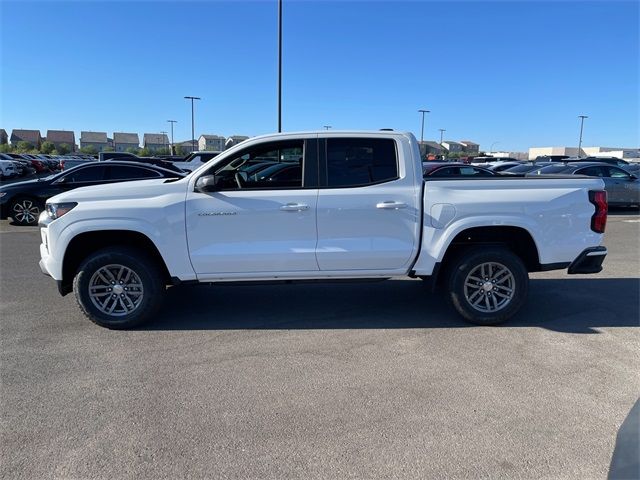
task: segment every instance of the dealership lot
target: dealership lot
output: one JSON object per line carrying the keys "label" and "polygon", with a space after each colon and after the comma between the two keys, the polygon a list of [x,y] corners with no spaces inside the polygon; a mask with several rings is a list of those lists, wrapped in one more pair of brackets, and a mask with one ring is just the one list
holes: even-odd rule
{"label": "dealership lot", "polygon": [[110,331],[94,326],[79,313],[72,296],[58,297],[54,282],[41,274],[37,265],[39,237],[37,228],[21,228],[0,221],[0,350],[1,408],[0,475],[4,478],[436,478],[488,477],[495,478],[605,478],[619,427],[637,398],[639,389],[640,218],[635,211],[610,215],[605,243],[610,248],[603,273],[593,276],[568,276],[562,272],[534,273],[526,311],[503,327],[484,328],[467,325],[417,279],[361,284],[171,288],[157,321],[135,331]]}

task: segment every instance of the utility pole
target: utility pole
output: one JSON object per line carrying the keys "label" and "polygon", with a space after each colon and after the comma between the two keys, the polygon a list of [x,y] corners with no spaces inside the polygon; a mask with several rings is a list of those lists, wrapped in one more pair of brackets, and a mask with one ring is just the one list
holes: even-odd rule
{"label": "utility pole", "polygon": [[420,139],[421,144],[423,143],[424,131],[424,125],[425,117],[425,113],[430,113],[430,111],[429,110],[421,109],[417,111],[421,113],[422,113],[421,135],[421,141]]}
{"label": "utility pole", "polygon": [[333,127],[329,125],[325,125],[322,127],[326,129],[324,130],[328,130]]}
{"label": "utility pole", "polygon": [[171,155],[175,154],[174,153],[174,124],[178,122],[174,120],[167,120],[171,125]]}
{"label": "utility pole", "polygon": [[[447,130],[446,129],[441,129],[443,128],[439,129],[440,133],[440,140],[441,154],[442,154],[444,150],[443,143],[443,133]],[[444,154],[443,157],[444,159]]]}
{"label": "utility pole", "polygon": [[282,0],[278,0],[278,133],[282,132],[282,111],[281,107],[282,87]]}
{"label": "utility pole", "polygon": [[579,140],[578,151],[577,155],[580,159],[581,155],[581,146],[582,142],[583,130],[584,119],[589,117],[585,115],[580,115],[577,117],[581,119],[580,131]]}
{"label": "utility pole", "polygon": [[192,152],[196,151],[195,147],[194,120],[194,100],[201,100],[201,98],[199,97],[189,96],[185,96],[184,99],[190,99],[191,101],[191,110],[192,116],[191,114],[192,126]]}

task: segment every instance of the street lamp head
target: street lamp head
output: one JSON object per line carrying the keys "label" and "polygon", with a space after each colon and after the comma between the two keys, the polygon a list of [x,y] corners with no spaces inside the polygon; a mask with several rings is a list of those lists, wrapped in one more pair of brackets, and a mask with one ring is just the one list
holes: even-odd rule
{"label": "street lamp head", "polygon": [[583,118],[581,119],[590,118],[586,115],[579,115],[578,118]]}
{"label": "street lamp head", "polygon": [[200,97],[190,96],[185,96],[184,99],[198,100],[202,99]]}
{"label": "street lamp head", "polygon": [[430,113],[430,110],[420,109],[419,108],[418,112],[425,113]]}

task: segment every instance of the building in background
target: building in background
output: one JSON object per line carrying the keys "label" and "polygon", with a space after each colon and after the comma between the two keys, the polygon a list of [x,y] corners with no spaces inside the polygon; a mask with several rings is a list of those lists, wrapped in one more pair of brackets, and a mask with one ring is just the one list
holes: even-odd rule
{"label": "building in background", "polygon": [[222,136],[215,135],[201,134],[198,140],[198,147],[200,151],[223,151],[225,148],[225,143],[226,139]]}
{"label": "building in background", "polygon": [[476,143],[469,140],[463,140],[459,142],[459,143],[463,145],[463,150],[465,153],[469,153],[471,155],[478,154],[479,152],[479,144]]}
{"label": "building in background", "polygon": [[623,159],[640,159],[640,148],[605,147],[583,147],[582,151],[585,156],[604,157],[610,156],[611,157],[615,157]]}
{"label": "building in background", "polygon": [[461,143],[453,141],[447,140],[446,140],[442,142],[442,144],[449,154],[450,153],[459,153],[464,152],[464,145]]}
{"label": "building in background", "polygon": [[124,152],[130,149],[139,149],[139,137],[137,133],[132,133],[114,132],[113,141],[113,147],[116,152]]}
{"label": "building in background", "polygon": [[66,145],[71,152],[74,152],[76,149],[75,138],[75,134],[73,131],[55,130],[47,130],[46,141],[54,144],[56,149],[60,149],[61,146]]}
{"label": "building in background", "polygon": [[247,136],[233,135],[226,139],[225,145],[225,149],[227,149],[240,143],[245,140],[246,140],[250,137]]}
{"label": "building in background", "polygon": [[40,148],[41,144],[43,140],[40,132],[41,131],[37,130],[13,129],[11,136],[11,144],[15,146],[20,142],[24,141],[29,143],[35,148]]}
{"label": "building in background", "polygon": [[92,147],[98,152],[102,152],[109,146],[106,132],[101,132],[81,131],[80,140],[80,148]]}
{"label": "building in background", "polygon": [[152,151],[164,149],[168,149],[170,143],[166,134],[145,133],[143,136],[143,147],[147,149]]}
{"label": "building in background", "polygon": [[424,158],[429,155],[441,155],[446,152],[441,145],[435,141],[422,141],[424,142],[419,142],[421,157]]}
{"label": "building in background", "polygon": [[0,144],[7,144],[8,142],[8,137],[7,133],[5,129],[0,129]]}
{"label": "building in background", "polygon": [[[181,142],[177,142],[174,144],[177,152],[178,150],[184,154],[190,153],[194,151],[198,151],[198,143],[196,142],[194,148],[194,142],[190,141],[192,140],[189,140]],[[178,149],[179,146],[179,150]]]}

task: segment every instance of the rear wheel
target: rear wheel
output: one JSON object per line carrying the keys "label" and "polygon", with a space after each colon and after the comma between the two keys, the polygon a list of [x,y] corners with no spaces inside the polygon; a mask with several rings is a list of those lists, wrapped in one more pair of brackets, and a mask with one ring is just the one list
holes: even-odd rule
{"label": "rear wheel", "polygon": [[12,218],[13,218],[14,222],[20,225],[37,225],[39,216],[43,209],[42,203],[32,198],[24,197],[19,197],[12,202],[10,209]]}
{"label": "rear wheel", "polygon": [[101,326],[113,329],[127,329],[139,325],[153,316],[160,306],[165,288],[162,275],[156,264],[141,252],[124,247],[112,247],[91,254],[80,266],[73,282],[73,288],[77,302],[84,314],[93,322]]}
{"label": "rear wheel", "polygon": [[479,325],[496,325],[504,322],[516,314],[522,307],[526,301],[528,290],[528,276],[526,268],[520,258],[506,248],[491,247],[487,248],[475,247],[461,254],[452,264],[448,272],[448,288],[450,300],[454,307],[466,320]]}

